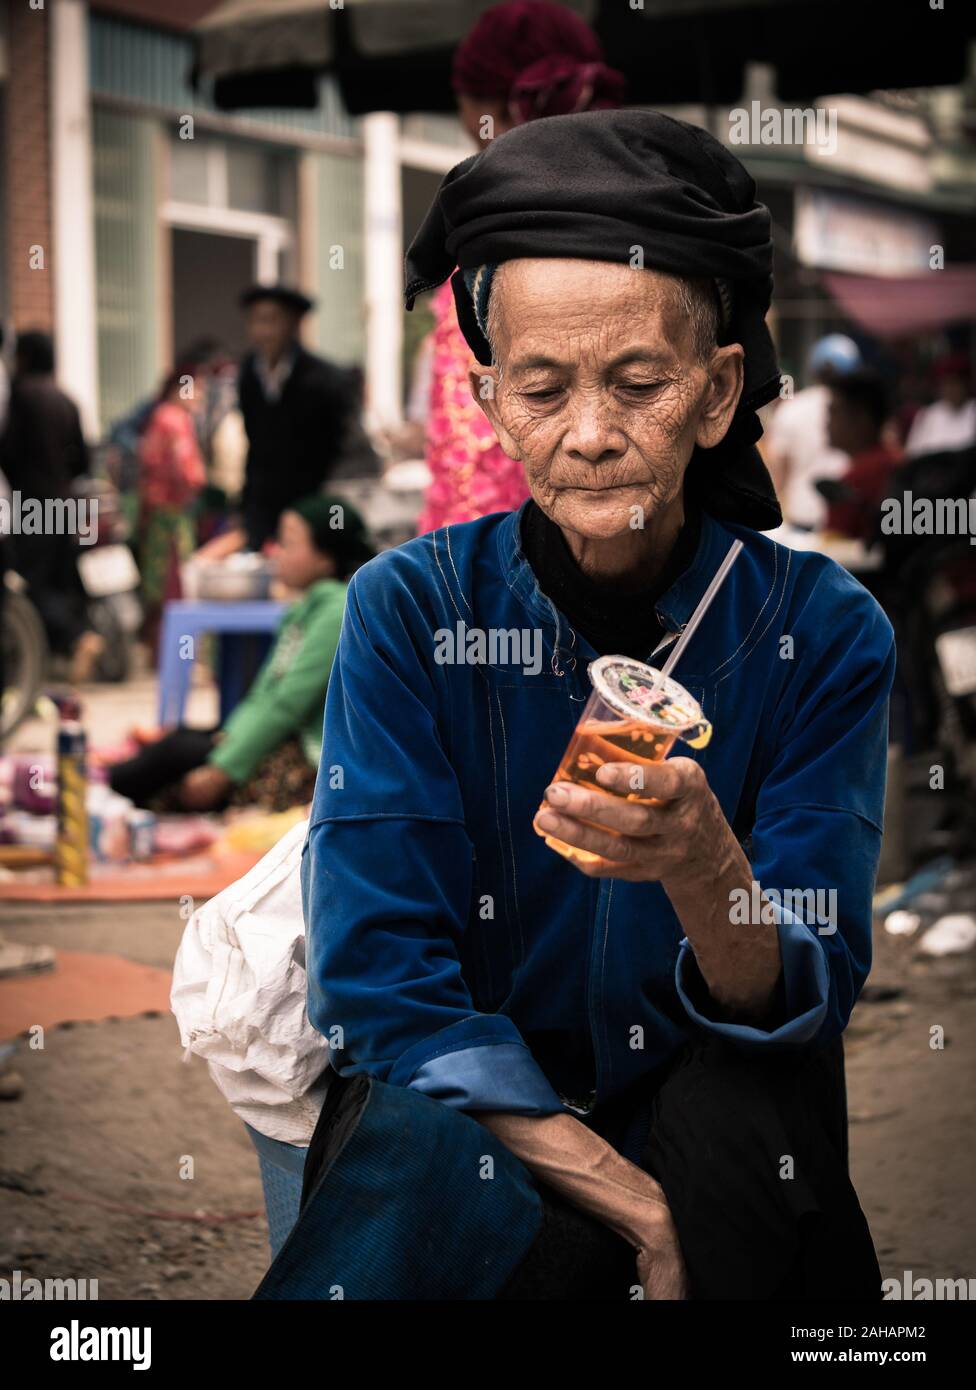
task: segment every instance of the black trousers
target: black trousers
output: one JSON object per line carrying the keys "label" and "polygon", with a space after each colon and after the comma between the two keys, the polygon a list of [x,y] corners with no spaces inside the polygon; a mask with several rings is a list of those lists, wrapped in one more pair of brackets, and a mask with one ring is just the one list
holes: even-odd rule
{"label": "black trousers", "polygon": [[73,536],[55,533],[12,537],[12,562],[27,584],[29,596],[42,619],[52,651],[60,655],[70,655],[77,641],[88,628],[87,600],[77,567],[77,545]]}
{"label": "black trousers", "polygon": [[177,782],[187,773],[204,764],[213,748],[217,730],[200,730],[181,726],[171,731],[158,740],[145,746],[131,759],[114,765],[110,770],[109,779],[112,790],[144,807],[159,793]]}
{"label": "black trousers", "polygon": [[[661,1183],[672,1212],[694,1300],[881,1300],[881,1276],[870,1233],[848,1174],[846,1099],[842,1042],[767,1056],[741,1051],[715,1035],[697,1037],[650,1086],[650,1122],[640,1165]],[[600,1301],[633,1298],[637,1280],[634,1250],[620,1237],[564,1201],[545,1185],[540,1185],[544,1219],[535,1243],[498,1296],[507,1300],[584,1298]],[[593,1125],[611,1141],[637,1097],[619,1103],[615,1115]]]}

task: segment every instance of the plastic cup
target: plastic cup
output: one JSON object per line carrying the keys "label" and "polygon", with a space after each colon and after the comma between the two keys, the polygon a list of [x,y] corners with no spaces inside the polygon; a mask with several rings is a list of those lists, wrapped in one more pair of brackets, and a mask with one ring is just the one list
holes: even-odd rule
{"label": "plastic cup", "polygon": [[[678,738],[695,748],[704,748],[711,738],[712,726],[703,716],[699,705],[680,684],[644,663],[622,656],[603,656],[591,663],[588,672],[593,688],[552,781],[569,781],[605,796],[654,804],[655,799],[644,791],[642,777],[637,772],[634,787],[626,792],[613,792],[596,781],[597,769],[608,762],[632,763],[639,769],[664,760]],[[599,855],[566,844],[534,824],[535,830],[552,849],[575,863],[597,863]],[[545,800],[538,810],[555,810]]]}

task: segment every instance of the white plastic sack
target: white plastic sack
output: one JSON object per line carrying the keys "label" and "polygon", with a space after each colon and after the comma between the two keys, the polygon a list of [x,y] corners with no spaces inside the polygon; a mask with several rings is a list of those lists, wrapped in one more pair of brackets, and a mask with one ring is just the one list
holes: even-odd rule
{"label": "white plastic sack", "polygon": [[976,944],[976,916],[970,913],[956,913],[940,917],[924,934],[919,943],[919,951],[934,956],[942,956],[963,953],[972,949]]}
{"label": "white plastic sack", "polygon": [[328,1063],[328,1042],[310,1025],[306,1010],[305,934],[300,887],[300,860],[309,822],[300,822],[244,876],[195,912],[188,922],[175,961],[171,1003],[185,1048],[206,1059],[212,1078],[241,1119],[269,1137],[301,1146],[309,1143],[324,1097],[323,1073]]}

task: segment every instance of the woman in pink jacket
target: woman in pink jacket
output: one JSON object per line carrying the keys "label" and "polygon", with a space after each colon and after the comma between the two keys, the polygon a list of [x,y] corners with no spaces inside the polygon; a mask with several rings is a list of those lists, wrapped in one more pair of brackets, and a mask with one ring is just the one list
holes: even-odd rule
{"label": "woman in pink jacket", "polygon": [[[550,0],[510,0],[485,12],[461,42],[454,55],[453,80],[462,122],[474,140],[486,140],[535,118],[619,106],[626,90],[622,75],[604,64],[601,44],[582,19]],[[426,458],[432,477],[418,524],[418,535],[448,524],[517,508],[529,495],[522,466],[505,455],[483,413],[471,397],[467,374],[471,356],[458,323],[450,281],[437,290],[432,303],[434,313],[432,379],[427,427]]]}

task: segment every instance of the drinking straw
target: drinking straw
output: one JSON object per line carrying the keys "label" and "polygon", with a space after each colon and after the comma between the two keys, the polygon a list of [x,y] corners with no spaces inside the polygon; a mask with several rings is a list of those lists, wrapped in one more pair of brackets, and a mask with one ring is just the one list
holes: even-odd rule
{"label": "drinking straw", "polygon": [[[662,680],[670,674],[691,639],[743,547],[743,542],[737,539],[733,543],[713,577],[702,598],[660,672]],[[659,681],[650,695],[652,704],[660,687]]]}

